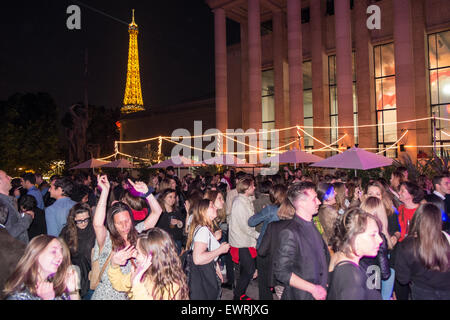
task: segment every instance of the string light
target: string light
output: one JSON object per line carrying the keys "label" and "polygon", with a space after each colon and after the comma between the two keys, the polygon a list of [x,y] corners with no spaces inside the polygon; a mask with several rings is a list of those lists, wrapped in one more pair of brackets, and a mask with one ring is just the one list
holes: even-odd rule
{"label": "string light", "polygon": [[[288,146],[296,142],[297,141],[293,141],[287,144],[270,150],[263,151],[259,151],[239,152],[226,152],[222,154],[242,155],[249,155],[262,153],[266,152],[275,153],[281,153],[284,151],[275,151],[277,150]],[[172,143],[190,148],[194,150],[198,150],[204,152],[211,152],[212,150],[203,149],[201,148],[195,147],[171,140],[170,139],[162,138],[165,140]]]}
{"label": "string light", "polygon": [[[403,147],[408,148],[433,148],[436,146],[430,145],[422,145],[416,146],[418,145],[414,146],[406,145]],[[450,147],[450,144],[446,144],[448,145],[437,145],[436,147],[439,148],[443,148]]]}
{"label": "string light", "polygon": [[[422,121],[434,119],[444,121],[450,121],[450,119],[443,118],[437,117],[427,117],[423,118],[402,121],[364,125],[352,126],[300,126],[298,125],[280,129],[276,129],[266,130],[267,133],[288,131],[295,128],[312,129],[337,129],[360,128],[388,126],[402,124]],[[180,136],[183,138],[192,138],[190,139],[209,137],[219,135],[229,138],[227,133],[216,132],[210,134],[187,136]],[[159,137],[153,137],[139,140],[123,141],[116,141],[116,143],[125,144],[137,143],[141,143],[155,140],[161,138]],[[238,132],[232,133],[233,136],[248,135],[254,135],[260,133],[255,131],[256,132]],[[172,139],[177,137],[167,136],[162,136],[160,137],[166,139]]]}
{"label": "string light", "polygon": [[[304,130],[299,127],[301,126],[297,126],[298,129],[302,131],[302,132],[310,137],[314,140],[322,144],[322,145],[327,146],[327,144],[314,137],[308,133]],[[341,153],[341,151],[332,147],[327,147],[334,151],[336,151],[340,153]],[[345,135],[347,135],[346,133]]]}
{"label": "string light", "polygon": [[344,136],[343,136],[334,142],[330,144],[319,149],[314,150],[310,152],[318,152],[328,148],[328,149],[333,145],[337,144],[340,140],[344,139],[347,135],[348,134],[344,134]]}
{"label": "string light", "polygon": [[377,154],[379,154],[387,151],[395,147],[405,136],[408,132],[410,130],[406,130],[406,132],[392,145],[384,150],[377,152]]}

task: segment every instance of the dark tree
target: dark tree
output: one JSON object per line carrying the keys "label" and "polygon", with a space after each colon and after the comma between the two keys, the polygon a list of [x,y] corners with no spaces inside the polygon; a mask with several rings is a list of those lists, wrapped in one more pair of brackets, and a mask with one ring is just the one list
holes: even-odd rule
{"label": "dark tree", "polygon": [[0,142],[0,168],[4,170],[11,175],[16,175],[20,173],[18,168],[30,169],[41,172],[45,172],[49,170],[52,161],[60,159],[58,131],[58,109],[52,97],[48,93],[26,94],[18,93],[9,97],[7,101],[0,101]]}

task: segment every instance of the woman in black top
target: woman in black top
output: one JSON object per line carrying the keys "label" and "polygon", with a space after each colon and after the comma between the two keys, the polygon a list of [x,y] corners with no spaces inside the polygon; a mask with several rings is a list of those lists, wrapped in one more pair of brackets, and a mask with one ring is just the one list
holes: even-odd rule
{"label": "woman in black top", "polygon": [[82,298],[87,298],[90,296],[84,297],[88,294],[90,285],[88,275],[91,270],[91,257],[92,249],[95,244],[95,233],[91,219],[91,207],[86,203],[77,203],[72,208],[69,213],[66,226],[61,230],[60,237],[64,239],[69,248],[72,263],[80,268],[80,294]]}
{"label": "woman in black top", "polygon": [[407,238],[398,245],[395,266],[397,280],[402,284],[410,284],[411,288],[411,296],[413,300],[450,300],[450,249],[449,236],[442,231],[441,213],[438,207],[430,203],[427,203],[420,206],[416,211],[412,220],[410,232]]}
{"label": "woman in black top", "polygon": [[166,189],[159,195],[158,200],[163,211],[156,225],[156,227],[163,229],[171,235],[175,243],[178,254],[180,254],[184,235],[183,233],[186,216],[185,210],[181,209],[176,205],[177,201],[176,194],[176,190],[168,188],[170,189]]}
{"label": "woman in black top", "polygon": [[329,284],[327,298],[329,300],[378,300],[382,298],[378,291],[371,287],[371,283],[362,267],[359,266],[360,259],[364,256],[376,256],[383,239],[379,236],[379,220],[375,217],[363,211],[359,208],[351,208],[345,213],[340,222],[336,224],[335,233],[331,240],[332,247],[335,253],[330,263]]}

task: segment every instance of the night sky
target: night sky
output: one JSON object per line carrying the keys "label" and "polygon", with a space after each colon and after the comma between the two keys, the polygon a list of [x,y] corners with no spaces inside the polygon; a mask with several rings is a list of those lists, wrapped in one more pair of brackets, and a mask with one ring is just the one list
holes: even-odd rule
{"label": "night sky", "polygon": [[[204,0],[138,1],[120,1],[88,0],[80,1],[52,0],[24,1],[2,1],[0,5],[1,36],[0,43],[0,100],[5,100],[11,95],[17,92],[49,92],[62,111],[74,103],[84,100],[84,63],[85,49],[88,48],[89,64],[88,89],[90,104],[109,107],[121,107],[125,86],[129,39],[128,25],[131,21],[132,9],[136,9],[135,18],[139,28],[138,41],[143,98],[146,108],[159,107],[199,97],[214,96],[214,16]],[[66,13],[67,6],[77,4],[81,9],[81,30],[67,30],[66,21],[70,15]],[[84,4],[115,18],[108,17],[82,5]],[[126,25],[114,19],[125,21]]]}

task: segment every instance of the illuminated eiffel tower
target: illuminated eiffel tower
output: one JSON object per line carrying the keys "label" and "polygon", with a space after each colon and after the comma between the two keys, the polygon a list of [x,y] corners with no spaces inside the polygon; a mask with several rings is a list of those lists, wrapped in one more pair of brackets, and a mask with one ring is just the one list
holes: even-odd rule
{"label": "illuminated eiffel tower", "polygon": [[130,36],[129,41],[129,49],[128,60],[127,75],[125,93],[123,104],[123,106],[120,111],[125,114],[132,113],[145,110],[143,102],[141,87],[139,66],[138,45],[137,39],[138,33],[138,26],[135,22],[134,15],[134,8],[133,13],[132,21],[128,28]]}

